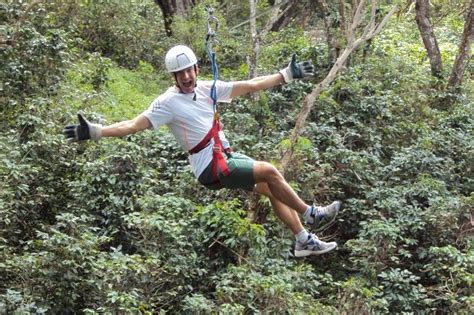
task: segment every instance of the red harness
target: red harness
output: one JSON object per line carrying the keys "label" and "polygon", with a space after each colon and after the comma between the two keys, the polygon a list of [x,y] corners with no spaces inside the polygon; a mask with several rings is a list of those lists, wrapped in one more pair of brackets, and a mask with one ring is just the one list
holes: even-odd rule
{"label": "red harness", "polygon": [[191,154],[195,154],[199,152],[208,146],[208,145],[212,138],[214,141],[213,149],[212,170],[213,176],[215,181],[212,184],[220,183],[218,172],[218,166],[224,176],[228,176],[230,173],[226,160],[223,153],[229,154],[231,151],[231,147],[224,149],[218,133],[222,130],[221,125],[219,121],[217,112],[215,112],[214,115],[212,128],[210,130],[206,135],[195,147],[188,151],[190,155]]}

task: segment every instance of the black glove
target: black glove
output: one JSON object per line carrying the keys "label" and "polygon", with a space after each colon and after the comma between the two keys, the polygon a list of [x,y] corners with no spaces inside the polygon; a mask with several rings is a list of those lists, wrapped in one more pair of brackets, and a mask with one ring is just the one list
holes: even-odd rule
{"label": "black glove", "polygon": [[294,79],[300,79],[308,77],[314,76],[314,67],[310,61],[305,61],[298,63],[296,61],[296,54],[292,54],[292,59],[288,66],[284,69],[280,70],[280,72],[283,76],[286,83],[290,82]]}
{"label": "black glove", "polygon": [[99,140],[102,135],[102,125],[98,124],[93,124],[88,121],[80,114],[78,113],[79,125],[69,125],[64,128],[62,132],[67,138],[73,141],[79,141],[91,139],[94,140]]}

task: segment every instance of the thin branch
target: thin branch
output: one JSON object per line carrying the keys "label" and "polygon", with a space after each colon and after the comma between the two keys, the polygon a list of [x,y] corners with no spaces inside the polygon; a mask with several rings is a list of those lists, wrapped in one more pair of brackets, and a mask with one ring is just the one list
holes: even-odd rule
{"label": "thin branch", "polygon": [[261,32],[259,37],[264,38],[272,28],[275,22],[279,20],[281,17],[285,15],[287,11],[291,9],[292,5],[288,5],[283,11],[279,12],[280,7],[285,3],[279,1],[282,1],[280,0],[276,0],[274,5],[272,8],[272,13],[271,17],[262,31]]}
{"label": "thin branch", "polygon": [[[255,19],[267,14],[275,9],[275,7],[281,7],[281,6],[290,2],[290,0],[287,0],[284,2],[276,4],[272,7],[269,8],[265,10],[261,13],[255,16],[252,16],[248,19],[229,29],[231,30],[228,31],[232,31],[250,22],[251,20],[251,19],[255,18]],[[285,12],[289,9],[287,8],[283,11]]]}
{"label": "thin branch", "polygon": [[226,245],[217,239],[214,238],[214,242],[208,247],[210,247],[216,243],[217,243],[224,247],[230,251],[235,255],[246,262],[249,265],[253,266],[253,264],[251,264],[249,260],[244,257],[230,248]]}
{"label": "thin branch", "polygon": [[364,5],[365,0],[361,0],[358,5],[355,12],[354,13],[352,22],[350,27],[348,31],[348,36],[347,40],[348,42],[348,46],[351,46],[353,42],[355,37],[355,33],[357,28],[361,22],[362,21],[362,17],[361,12]]}
{"label": "thin branch", "polygon": [[296,144],[308,116],[321,92],[333,82],[339,72],[344,66],[350,54],[360,46],[364,42],[378,34],[383,27],[388,21],[391,16],[395,13],[398,7],[396,4],[385,17],[380,24],[369,29],[360,37],[354,41],[355,29],[359,26],[361,19],[361,13],[362,9],[361,5],[364,1],[361,1],[354,15],[354,20],[351,28],[349,31],[351,35],[350,40],[342,53],[338,58],[326,77],[314,87],[310,94],[306,96],[301,110],[296,118],[295,125],[290,135],[290,147],[283,155],[281,163],[281,170],[284,175],[291,164],[294,154],[294,145]]}
{"label": "thin branch", "polygon": [[397,7],[395,5],[384,18],[378,25],[372,33],[372,35],[368,38],[372,38],[380,33],[382,29],[388,22],[392,15],[397,11]]}

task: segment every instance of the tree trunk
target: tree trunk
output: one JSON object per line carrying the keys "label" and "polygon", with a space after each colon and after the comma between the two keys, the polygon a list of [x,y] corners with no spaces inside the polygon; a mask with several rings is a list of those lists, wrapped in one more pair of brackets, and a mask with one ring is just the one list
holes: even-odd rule
{"label": "tree trunk", "polygon": [[188,8],[194,6],[196,0],[155,0],[155,3],[160,6],[163,15],[165,28],[167,35],[170,36],[172,35],[172,29],[171,24],[175,15],[185,15]]}
{"label": "tree trunk", "polygon": [[429,0],[416,0],[415,11],[416,9],[416,20],[425,48],[427,52],[430,63],[432,75],[437,77],[441,77],[442,71],[442,64],[441,55],[431,22],[430,23],[429,6]]}
{"label": "tree trunk", "polygon": [[277,32],[286,26],[294,15],[296,10],[296,8],[298,5],[298,1],[296,0],[289,0],[288,4],[284,10],[284,14],[281,15],[273,24],[271,28],[271,31]]}
{"label": "tree trunk", "polygon": [[340,29],[341,33],[348,37],[348,25],[346,21],[346,15],[345,4],[344,0],[339,0],[338,5],[339,21]]}
{"label": "tree trunk", "polygon": [[331,20],[331,15],[327,4],[325,0],[312,0],[316,7],[320,10],[323,15],[323,18],[326,35],[326,39],[328,47],[328,58],[329,64],[334,64],[338,56],[339,51],[337,41],[335,38]]}
{"label": "tree trunk", "polygon": [[252,45],[253,49],[250,57],[249,70],[249,79],[254,79],[257,75],[257,63],[260,51],[260,41],[257,33],[256,14],[256,10],[257,0],[249,0],[250,10],[250,32],[252,40]]}
{"label": "tree trunk", "polygon": [[472,1],[468,11],[466,17],[462,39],[459,48],[459,52],[455,60],[451,74],[448,83],[448,88],[454,88],[458,87],[461,83],[464,72],[468,62],[471,57],[470,52],[470,48],[472,44],[474,37],[474,1]]}

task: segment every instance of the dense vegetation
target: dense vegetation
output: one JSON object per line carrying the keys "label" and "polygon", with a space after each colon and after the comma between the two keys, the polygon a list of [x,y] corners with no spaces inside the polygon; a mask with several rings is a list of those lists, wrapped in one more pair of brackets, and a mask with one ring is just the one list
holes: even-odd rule
{"label": "dense vegetation", "polygon": [[[107,123],[133,118],[172,83],[161,64],[167,49],[178,42],[194,46],[201,59],[202,76],[209,77],[209,66],[203,46],[206,28],[203,5],[197,5],[187,18],[173,20],[173,37],[166,36],[159,8],[154,2],[66,2],[0,4],[0,14],[6,39],[0,48],[2,85],[0,135],[0,313],[217,313],[433,313],[473,313],[474,305],[472,290],[474,263],[473,232],[473,67],[469,65],[461,87],[454,91],[444,89],[443,77],[432,77],[412,12],[394,18],[364,51],[357,51],[338,78],[319,98],[297,147],[288,179],[305,200],[323,203],[339,198],[345,204],[336,224],[319,236],[339,242],[338,250],[327,255],[299,260],[291,257],[292,235],[271,212],[267,201],[241,191],[208,192],[195,183],[185,156],[166,129],[127,137],[84,143],[68,143],[61,134],[62,127],[74,121],[79,110],[92,120]],[[322,21],[315,14],[308,29],[295,23],[264,38],[258,66],[259,73],[272,73],[284,66],[293,52],[317,65],[317,77],[309,81],[297,82],[261,93],[257,103],[244,97],[221,109],[229,138],[237,150],[277,165],[306,93],[325,76],[329,68],[325,41],[314,31]],[[220,11],[218,58],[222,79],[246,79],[251,42],[244,26],[231,31],[230,27],[247,18],[246,4],[229,16]],[[446,72],[454,61],[464,21],[462,15],[444,9],[436,28]]]}

